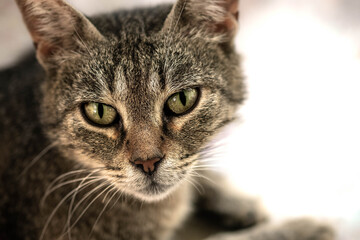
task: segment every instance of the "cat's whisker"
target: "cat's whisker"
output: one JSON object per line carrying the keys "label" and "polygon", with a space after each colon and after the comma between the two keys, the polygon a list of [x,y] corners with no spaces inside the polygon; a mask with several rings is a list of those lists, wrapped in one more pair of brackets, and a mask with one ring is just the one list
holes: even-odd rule
{"label": "cat's whisker", "polygon": [[229,141],[225,138],[227,137],[222,137],[224,138],[220,138],[215,141],[215,139],[213,142],[209,143],[204,147],[206,148],[214,148],[223,147],[227,145],[227,141]]}
{"label": "cat's whisker", "polygon": [[221,154],[206,154],[208,155],[203,155],[198,158],[198,162],[214,162],[219,160],[225,158],[225,155]]}
{"label": "cat's whisker", "polygon": [[193,166],[194,168],[201,167],[206,167],[204,166],[213,167],[221,167],[222,165],[216,160],[212,160],[214,161],[207,161],[201,162],[203,161],[196,162],[198,163]]}
{"label": "cat's whisker", "polygon": [[192,169],[195,171],[209,171],[223,173],[223,170],[219,168],[209,167],[206,167],[202,168]]}
{"label": "cat's whisker", "polygon": [[[43,229],[40,236],[39,240],[43,240],[45,235],[46,230],[48,227],[52,219],[57,211],[66,200],[73,194],[78,190],[76,189],[74,189],[71,191],[64,197],[62,199],[56,206],[51,213],[46,222],[44,225]],[[85,184],[83,187],[84,188],[90,184],[93,182],[95,182],[100,180],[102,179],[96,179],[91,181],[89,182],[91,183],[87,182],[86,186]]]}
{"label": "cat's whisker", "polygon": [[[98,177],[97,180],[98,181],[103,181],[102,183],[94,188],[90,191],[85,194],[77,203],[70,213],[71,217],[74,214],[81,204],[82,203],[91,195],[99,189],[107,184],[107,183],[106,179],[102,177]],[[84,186],[88,183],[84,183],[78,190],[76,187],[75,192],[76,194],[84,188]]]}
{"label": "cat's whisker", "polygon": [[79,174],[79,173],[88,172],[95,169],[96,170],[100,171],[103,168],[96,168],[92,169],[83,169],[70,171],[63,174],[62,174],[52,181],[47,188],[48,189],[52,188],[55,183],[59,181],[61,181],[72,175]]}
{"label": "cat's whisker", "polygon": [[216,167],[217,166],[221,166],[221,165],[218,161],[214,160],[212,161],[198,161],[195,165],[194,163],[193,167],[206,166],[212,166]]}
{"label": "cat's whisker", "polygon": [[144,201],[142,199],[140,206],[140,212],[143,208]]}
{"label": "cat's whisker", "polygon": [[[198,182],[196,182],[192,180],[187,179],[186,181],[192,185],[197,192],[201,195],[205,193],[205,190],[202,184]],[[193,178],[196,176],[190,176]]]}
{"label": "cat's whisker", "polygon": [[[72,215],[69,217],[69,214],[68,212],[68,218],[66,223],[62,231],[62,233],[58,238],[59,240],[62,239],[63,236],[68,233],[68,236],[69,240],[71,239],[71,232],[66,230],[69,228],[70,224],[71,217]],[[75,189],[72,190],[73,194],[72,195],[76,194],[80,191],[84,190],[84,189],[92,184],[101,180],[103,179],[95,178],[97,179],[91,180],[90,180],[82,185],[80,189],[75,188]],[[73,212],[70,213],[70,214],[73,214]],[[68,219],[70,218],[70,220]]]}
{"label": "cat's whisker", "polygon": [[200,160],[213,159],[218,159],[224,157],[225,155],[224,153],[214,152],[212,153],[201,154],[199,157]]}
{"label": "cat's whisker", "polygon": [[215,171],[219,170],[224,169],[224,166],[218,163],[210,164],[212,163],[208,164],[210,163],[203,164],[205,163],[200,163],[200,164],[192,166],[191,169],[195,171],[203,170],[208,171]]}
{"label": "cat's whisker", "polygon": [[213,145],[209,145],[203,148],[199,151],[200,153],[212,151],[217,150],[223,146],[222,144],[211,144]]}
{"label": "cat's whisker", "polygon": [[[116,204],[124,194],[124,190],[116,187],[114,185],[114,189],[117,189],[114,195],[119,194],[119,195],[116,200],[115,200],[113,204],[109,209],[110,210],[115,207]],[[116,180],[115,184],[117,182]]]}
{"label": "cat's whisker", "polygon": [[[187,178],[184,179],[184,180],[191,184],[199,193],[199,194],[203,194],[204,192],[204,191],[203,187],[199,184],[197,185],[195,182]],[[198,185],[201,187],[201,191],[200,188],[198,186]]]}
{"label": "cat's whisker", "polygon": [[205,158],[200,158],[196,160],[198,160],[197,162],[198,164],[209,163],[214,163],[218,162],[219,158],[215,157],[207,157]]}
{"label": "cat's whisker", "polygon": [[[71,230],[73,226],[71,225],[71,221],[71,217],[72,217],[76,209],[75,207],[75,209],[70,212],[70,214],[68,211],[68,216],[67,221],[62,231],[62,233],[58,238],[58,239],[62,239],[63,236],[67,234],[68,234],[68,238],[71,239]],[[82,185],[80,189],[77,189],[77,188],[73,190],[73,193],[76,194],[80,191],[84,190],[84,189],[92,183],[99,181],[104,180],[101,178],[97,178],[96,181],[92,180],[87,182]],[[98,186],[94,191],[94,188],[91,192],[91,193],[98,189],[100,187]],[[76,205],[77,207],[79,206],[77,205]],[[89,183],[90,181],[91,183]],[[101,186],[103,186],[102,184]],[[71,226],[70,228],[70,224]]]}
{"label": "cat's whisker", "polygon": [[214,149],[201,151],[199,152],[199,156],[202,157],[212,155],[216,155],[214,154],[218,155],[225,154],[225,150],[224,150],[220,148],[218,148]]}
{"label": "cat's whisker", "polygon": [[206,167],[213,168],[221,167],[221,165],[219,164],[198,164],[200,165],[195,165],[191,168],[193,169],[202,168]]}
{"label": "cat's whisker", "polygon": [[[77,218],[71,225],[68,229],[67,231],[71,231],[71,230],[77,223],[89,208],[101,195],[111,187],[113,186],[111,184],[108,186],[95,197],[85,208]],[[104,181],[104,182],[92,190],[83,197],[77,204],[71,214],[71,218],[72,217],[76,210],[77,210],[81,203],[85,201],[85,200],[99,189],[109,184],[107,181]],[[103,180],[105,179],[100,179]]]}
{"label": "cat's whisker", "polygon": [[105,194],[103,200],[102,198],[102,202],[103,204],[106,200],[108,196],[112,190],[117,189],[114,183],[117,181],[114,181],[110,183],[112,185],[112,189],[110,190]]}
{"label": "cat's whisker", "polygon": [[217,168],[221,167],[220,168],[224,166],[219,162],[216,160],[212,161],[209,161],[199,162],[195,165],[193,167],[195,168],[204,167]]}
{"label": "cat's whisker", "polygon": [[223,148],[227,146],[228,145],[224,142],[215,142],[217,143],[213,143],[206,146],[201,149],[200,150],[199,152],[200,154],[210,152],[218,151],[219,149],[223,151],[225,150]]}
{"label": "cat's whisker", "polygon": [[37,162],[47,153],[59,143],[57,142],[53,142],[46,147],[34,158],[32,160],[19,175],[18,178],[18,179],[22,177],[33,165]]}
{"label": "cat's whisker", "polygon": [[222,147],[217,147],[215,148],[209,149],[205,149],[199,152],[200,155],[210,154],[217,153],[224,153],[226,152],[224,148]]}
{"label": "cat's whisker", "polygon": [[216,184],[213,180],[203,174],[201,174],[197,171],[192,172],[193,175],[191,175],[197,178],[201,178],[206,180],[210,182],[211,183]]}
{"label": "cat's whisker", "polygon": [[207,163],[215,163],[215,164],[217,163],[226,157],[226,155],[218,154],[212,154],[214,155],[201,156],[197,159],[198,161],[196,162],[200,164]]}
{"label": "cat's whisker", "polygon": [[[97,177],[90,177],[94,174],[98,172],[99,171],[94,170],[86,176],[79,184],[76,189],[78,190],[73,194],[73,195],[70,203],[68,212],[67,227],[70,227],[71,219],[71,215],[73,205],[77,194],[82,187],[84,183],[87,179],[94,178],[99,178]],[[68,231],[68,236],[69,240],[71,239],[71,231]],[[65,231],[66,227],[65,228],[63,231]]]}
{"label": "cat's whisker", "polygon": [[[59,184],[54,186],[55,182],[56,182],[62,178],[63,178],[67,177],[65,175],[70,176],[68,175],[73,175],[79,172],[89,171],[87,170],[76,170],[62,175],[60,176],[51,183],[47,188],[40,202],[40,206],[43,206],[46,199],[51,193],[63,186],[80,181],[81,181],[85,178],[79,178],[75,179],[60,183]],[[90,175],[89,173],[88,177]],[[90,178],[93,179],[95,178]]]}
{"label": "cat's whisker", "polygon": [[196,171],[216,171],[216,168],[212,167],[200,167],[198,168],[194,168],[191,170]]}
{"label": "cat's whisker", "polygon": [[119,188],[117,191],[117,193],[121,192],[120,193],[118,197],[114,202],[114,203],[109,209],[109,210],[115,207],[116,203],[119,201],[122,196],[124,196],[124,190]]}
{"label": "cat's whisker", "polygon": [[106,204],[104,206],[102,210],[99,214],[95,222],[94,223],[90,233],[88,237],[88,239],[90,239],[92,234],[94,230],[96,225],[100,219],[100,218],[105,211],[107,207],[116,194],[118,193],[120,189],[117,189],[115,185],[113,184],[115,183],[111,183],[112,187],[106,194],[104,197],[104,201],[105,199],[109,193],[114,191],[114,192],[110,197]]}
{"label": "cat's whisker", "polygon": [[[83,177],[81,178],[75,179],[60,183],[47,190],[46,191],[44,195],[44,199],[45,199],[52,193],[58,189],[64,186],[74,183],[81,181],[82,181],[86,178]],[[94,179],[97,177],[90,177],[92,178],[88,178],[90,179]]]}

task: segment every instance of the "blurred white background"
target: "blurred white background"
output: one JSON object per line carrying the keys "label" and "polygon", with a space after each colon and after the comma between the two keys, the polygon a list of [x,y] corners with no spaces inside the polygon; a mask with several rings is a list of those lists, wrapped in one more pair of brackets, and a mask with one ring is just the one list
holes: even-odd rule
{"label": "blurred white background", "polygon": [[[275,220],[304,215],[328,219],[340,229],[339,240],[360,240],[360,0],[241,0],[241,7],[240,31],[237,40],[237,46],[244,59],[244,70],[248,87],[248,100],[240,110],[241,124],[232,127],[230,136],[226,139],[227,144],[224,158],[215,165],[220,165],[236,185],[246,192],[261,197]],[[13,0],[0,0],[0,68],[10,65],[27,49],[31,48],[31,42]],[[148,6],[163,2],[173,2],[161,0],[135,0],[131,1],[119,0],[72,0],[71,3],[86,14],[91,14],[112,10],[121,7]]]}

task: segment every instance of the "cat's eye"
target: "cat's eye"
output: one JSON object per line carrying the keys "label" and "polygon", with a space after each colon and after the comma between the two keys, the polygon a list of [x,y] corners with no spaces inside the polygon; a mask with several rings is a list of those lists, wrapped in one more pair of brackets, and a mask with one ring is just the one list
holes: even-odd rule
{"label": "cat's eye", "polygon": [[92,102],[88,102],[90,103],[85,103],[83,106],[84,113],[89,121],[98,125],[102,126],[106,126],[111,125],[115,121],[117,117],[117,113],[115,109],[112,107],[108,105],[102,103]]}
{"label": "cat's eye", "polygon": [[199,92],[197,88],[189,88],[191,89],[186,89],[182,91],[176,93],[170,96],[166,103],[166,109],[172,114],[177,115],[181,115],[186,113],[192,109],[195,105],[197,101],[199,94]]}

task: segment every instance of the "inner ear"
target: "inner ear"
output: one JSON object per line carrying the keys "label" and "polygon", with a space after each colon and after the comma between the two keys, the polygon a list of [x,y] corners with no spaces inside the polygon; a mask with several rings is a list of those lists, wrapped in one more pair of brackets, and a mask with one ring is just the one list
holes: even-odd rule
{"label": "inner ear", "polygon": [[17,3],[21,11],[23,18],[30,33],[36,49],[39,62],[46,68],[55,60],[55,56],[60,56],[69,53],[73,53],[84,47],[85,42],[92,41],[104,41],[104,37],[100,33],[91,23],[86,17],[61,0],[16,0]]}
{"label": "inner ear", "polygon": [[207,39],[211,39],[221,41],[231,41],[235,35],[238,26],[239,10],[239,0],[178,0],[174,6],[165,22],[163,29],[165,31],[171,29],[178,29],[188,35],[193,35],[202,36]]}
{"label": "inner ear", "polygon": [[226,0],[228,1],[224,1],[222,5],[225,10],[225,15],[223,20],[216,24],[216,30],[221,33],[233,34],[235,33],[238,26],[239,12],[239,1],[237,0]]}

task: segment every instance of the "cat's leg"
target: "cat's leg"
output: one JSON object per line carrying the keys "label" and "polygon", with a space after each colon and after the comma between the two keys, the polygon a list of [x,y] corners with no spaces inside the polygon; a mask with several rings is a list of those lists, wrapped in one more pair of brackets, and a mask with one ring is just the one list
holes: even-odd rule
{"label": "cat's leg", "polygon": [[264,225],[253,229],[228,233],[222,233],[214,235],[205,240],[333,240],[337,237],[332,227],[328,225],[320,223],[310,219],[300,219],[298,220],[290,221],[278,226],[266,226]]}
{"label": "cat's leg", "polygon": [[202,176],[200,181],[201,187],[199,187],[199,197],[197,203],[197,210],[207,219],[213,218],[217,223],[228,229],[235,229],[251,227],[266,220],[267,216],[259,200],[252,198],[241,193],[236,189],[230,186],[222,175],[208,171],[199,173]]}

